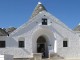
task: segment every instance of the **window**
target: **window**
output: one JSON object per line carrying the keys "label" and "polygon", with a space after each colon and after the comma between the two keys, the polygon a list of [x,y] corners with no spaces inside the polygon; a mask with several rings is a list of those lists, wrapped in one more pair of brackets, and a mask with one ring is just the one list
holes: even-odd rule
{"label": "window", "polygon": [[20,48],[24,48],[25,46],[25,38],[23,37],[19,37],[18,42],[18,47]]}
{"label": "window", "polygon": [[42,18],[42,25],[47,25],[47,19],[46,18]]}
{"label": "window", "polygon": [[0,41],[0,48],[4,48],[5,46],[5,41]]}
{"label": "window", "polygon": [[24,41],[19,41],[19,47],[22,48],[24,47]]}
{"label": "window", "polygon": [[67,42],[68,41],[63,41],[63,47],[68,47]]}

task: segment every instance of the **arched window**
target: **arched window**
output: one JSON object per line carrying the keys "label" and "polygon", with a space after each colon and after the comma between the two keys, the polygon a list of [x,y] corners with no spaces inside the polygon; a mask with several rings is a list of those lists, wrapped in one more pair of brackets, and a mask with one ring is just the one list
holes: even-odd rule
{"label": "arched window", "polygon": [[46,43],[46,39],[42,36],[41,36],[37,39],[37,43]]}

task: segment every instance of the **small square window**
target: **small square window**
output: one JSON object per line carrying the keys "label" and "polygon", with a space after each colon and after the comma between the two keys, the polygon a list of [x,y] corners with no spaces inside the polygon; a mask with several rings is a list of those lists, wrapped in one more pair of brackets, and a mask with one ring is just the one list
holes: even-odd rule
{"label": "small square window", "polygon": [[42,18],[42,25],[47,25],[47,19],[46,18]]}
{"label": "small square window", "polygon": [[24,48],[24,41],[19,41],[19,46],[20,48]]}
{"label": "small square window", "polygon": [[4,48],[5,46],[5,41],[0,41],[0,48]]}
{"label": "small square window", "polygon": [[63,47],[68,47],[68,45],[67,41],[63,41]]}

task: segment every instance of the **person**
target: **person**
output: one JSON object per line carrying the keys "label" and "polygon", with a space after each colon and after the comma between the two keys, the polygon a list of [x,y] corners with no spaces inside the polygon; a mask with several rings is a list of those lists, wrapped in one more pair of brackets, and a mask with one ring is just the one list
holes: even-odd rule
{"label": "person", "polygon": [[41,49],[42,57],[45,57],[45,52],[44,48]]}

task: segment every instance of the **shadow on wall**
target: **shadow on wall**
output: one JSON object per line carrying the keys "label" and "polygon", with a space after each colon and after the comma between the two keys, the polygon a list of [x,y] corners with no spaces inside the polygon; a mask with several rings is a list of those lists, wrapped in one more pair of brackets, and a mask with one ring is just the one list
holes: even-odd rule
{"label": "shadow on wall", "polygon": [[18,42],[14,39],[12,37],[8,37],[6,41],[6,46],[9,47],[18,47]]}

